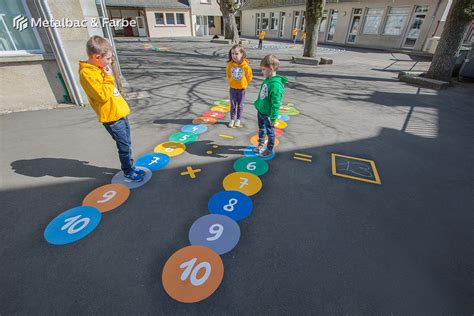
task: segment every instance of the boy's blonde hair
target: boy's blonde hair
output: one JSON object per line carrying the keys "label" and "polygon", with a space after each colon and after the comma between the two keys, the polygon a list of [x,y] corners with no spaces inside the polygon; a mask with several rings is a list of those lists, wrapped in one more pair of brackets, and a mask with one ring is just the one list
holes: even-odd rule
{"label": "boy's blonde hair", "polygon": [[111,45],[108,40],[100,36],[95,35],[97,36],[93,36],[87,41],[86,48],[87,54],[90,56],[96,54],[98,54],[102,56],[109,52],[113,52],[113,49]]}
{"label": "boy's blonde hair", "polygon": [[277,71],[280,63],[278,59],[275,55],[271,54],[267,55],[261,60],[260,66],[271,68],[273,71]]}

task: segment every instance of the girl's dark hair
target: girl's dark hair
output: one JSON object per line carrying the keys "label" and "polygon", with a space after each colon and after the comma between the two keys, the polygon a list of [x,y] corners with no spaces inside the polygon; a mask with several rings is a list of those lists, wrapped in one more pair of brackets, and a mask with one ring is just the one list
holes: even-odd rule
{"label": "girl's dark hair", "polygon": [[242,58],[245,59],[247,58],[246,51],[245,53],[244,47],[239,44],[237,44],[233,46],[232,47],[229,51],[228,56],[228,62],[232,61],[232,50],[237,49],[241,52],[243,56]]}

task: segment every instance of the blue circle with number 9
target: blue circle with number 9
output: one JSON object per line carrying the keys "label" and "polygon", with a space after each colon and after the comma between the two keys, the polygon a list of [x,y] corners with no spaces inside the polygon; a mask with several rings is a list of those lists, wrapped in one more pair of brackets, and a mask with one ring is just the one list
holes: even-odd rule
{"label": "blue circle with number 9", "polygon": [[136,166],[144,167],[150,170],[151,171],[157,171],[163,168],[170,162],[170,158],[168,155],[160,153],[149,153],[151,154],[146,154],[141,156],[136,160],[135,165]]}
{"label": "blue circle with number 9", "polygon": [[217,193],[212,196],[208,203],[208,208],[210,213],[215,214],[219,214],[228,216],[236,221],[240,221],[249,216],[252,211],[253,207],[253,203],[251,199],[246,195],[240,192],[236,191],[222,191]]}
{"label": "blue circle with number 9", "polygon": [[82,206],[70,209],[60,214],[49,223],[44,232],[44,237],[48,243],[56,245],[62,245],[74,242],[85,237],[96,228],[100,221],[102,216],[100,212],[97,208],[90,206]]}
{"label": "blue circle with number 9", "polygon": [[192,245],[199,245],[207,247],[213,250],[220,255],[224,254],[232,250],[237,244],[240,238],[240,228],[237,222],[227,216],[218,214],[208,214],[197,219],[190,228],[189,235],[189,240]]}

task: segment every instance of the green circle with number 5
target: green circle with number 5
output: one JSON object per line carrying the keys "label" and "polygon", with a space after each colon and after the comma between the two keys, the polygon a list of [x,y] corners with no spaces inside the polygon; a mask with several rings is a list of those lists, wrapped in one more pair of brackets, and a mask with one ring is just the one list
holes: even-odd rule
{"label": "green circle with number 5", "polygon": [[186,144],[194,142],[198,139],[198,135],[192,132],[177,132],[179,133],[172,134],[169,138],[170,141],[184,143],[182,144]]}
{"label": "green circle with number 5", "polygon": [[238,172],[248,172],[258,176],[265,174],[269,169],[269,166],[267,162],[260,158],[256,157],[245,157],[235,161],[234,166],[234,170]]}

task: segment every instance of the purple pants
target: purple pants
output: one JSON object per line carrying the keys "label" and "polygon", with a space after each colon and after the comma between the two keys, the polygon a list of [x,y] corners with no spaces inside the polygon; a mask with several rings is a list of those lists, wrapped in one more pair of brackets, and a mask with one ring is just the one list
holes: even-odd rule
{"label": "purple pants", "polygon": [[242,115],[243,110],[243,106],[245,98],[245,89],[236,89],[230,88],[230,92],[231,114],[231,120],[233,120],[240,119]]}

